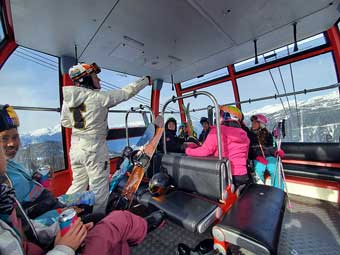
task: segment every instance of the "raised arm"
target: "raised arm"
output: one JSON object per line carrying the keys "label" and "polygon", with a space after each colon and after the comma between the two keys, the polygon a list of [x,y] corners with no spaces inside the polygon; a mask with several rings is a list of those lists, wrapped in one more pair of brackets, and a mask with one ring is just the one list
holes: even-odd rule
{"label": "raised arm", "polygon": [[120,103],[129,99],[134,96],[140,91],[148,85],[151,85],[151,80],[149,76],[145,76],[126,86],[121,89],[114,90],[107,92],[100,92],[105,94],[108,95],[104,101],[103,102],[103,106],[106,107],[112,107]]}

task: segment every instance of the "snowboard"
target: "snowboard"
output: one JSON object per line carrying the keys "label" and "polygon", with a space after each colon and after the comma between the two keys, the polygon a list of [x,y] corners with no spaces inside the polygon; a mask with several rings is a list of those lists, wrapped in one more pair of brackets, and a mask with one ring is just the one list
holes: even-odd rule
{"label": "snowboard", "polygon": [[141,182],[146,171],[150,164],[150,162],[156,150],[157,146],[159,142],[162,137],[164,130],[164,121],[162,116],[157,116],[154,123],[156,128],[155,134],[149,143],[141,147],[141,148],[136,155],[136,159],[133,159],[134,165],[128,180],[123,189],[119,200],[116,208],[123,209],[128,209],[131,205],[135,194]]}
{"label": "snowboard", "polygon": [[[133,163],[131,162],[131,158],[124,155],[123,156],[124,158],[122,163],[121,163],[119,168],[114,174],[111,179],[109,186],[109,191],[110,193],[117,187],[118,183],[122,180],[126,173],[132,169],[133,167]],[[155,133],[155,124],[153,123],[149,123],[144,133],[140,139],[137,142],[135,146],[132,146],[132,150],[136,150],[141,148],[142,145],[148,144],[153,137]]]}

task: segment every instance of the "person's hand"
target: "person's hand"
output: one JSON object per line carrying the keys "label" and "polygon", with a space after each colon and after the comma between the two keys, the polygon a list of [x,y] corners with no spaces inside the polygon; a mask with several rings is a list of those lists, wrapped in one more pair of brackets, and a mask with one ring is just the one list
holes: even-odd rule
{"label": "person's hand", "polygon": [[87,224],[83,224],[80,218],[79,217],[64,236],[61,236],[61,232],[59,231],[56,236],[55,243],[55,245],[64,245],[69,247],[76,251],[78,247],[79,247],[84,240],[87,234],[87,229],[86,225],[89,225]]}
{"label": "person's hand", "polygon": [[187,148],[195,148],[199,147],[199,145],[193,142],[186,142],[184,144],[186,149]]}
{"label": "person's hand", "polygon": [[93,222],[88,222],[90,223],[84,224],[84,225],[87,231],[91,230],[93,228],[94,224]]}
{"label": "person's hand", "polygon": [[275,157],[279,156],[280,158],[284,158],[285,156],[285,154],[283,150],[281,149],[277,150],[274,152]]}
{"label": "person's hand", "polygon": [[255,159],[261,163],[265,165],[269,164],[268,163],[268,160],[267,160],[262,156],[257,156]]}
{"label": "person's hand", "polygon": [[39,182],[42,176],[42,174],[41,174],[37,171],[33,173],[32,178],[33,179]]}

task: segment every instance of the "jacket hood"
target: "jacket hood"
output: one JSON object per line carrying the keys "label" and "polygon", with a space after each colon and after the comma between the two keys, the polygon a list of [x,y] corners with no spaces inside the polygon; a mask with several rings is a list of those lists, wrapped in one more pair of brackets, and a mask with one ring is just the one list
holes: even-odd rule
{"label": "jacket hood", "polygon": [[68,87],[63,87],[64,104],[65,103],[66,103],[68,107],[72,108],[80,106],[85,100],[91,92],[91,90],[82,87],[72,86],[66,86]]}

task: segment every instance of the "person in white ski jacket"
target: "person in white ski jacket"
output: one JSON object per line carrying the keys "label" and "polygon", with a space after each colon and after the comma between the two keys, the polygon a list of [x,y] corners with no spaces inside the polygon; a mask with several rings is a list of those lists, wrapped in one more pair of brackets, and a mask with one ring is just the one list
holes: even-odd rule
{"label": "person in white ski jacket", "polygon": [[129,99],[134,96],[141,90],[152,82],[149,76],[144,77],[130,84],[122,89],[102,92],[100,89],[100,80],[97,75],[101,70],[95,63],[92,64],[79,64],[70,68],[69,73],[70,77],[76,85],[63,87],[63,102],[61,116],[61,125],[67,128],[72,128],[70,158],[73,174],[73,179],[72,184],[66,194],[71,194],[77,192],[84,191],[88,188],[95,193],[95,201],[94,212],[105,212],[109,194],[109,156],[106,141],[108,130],[108,123],[107,121],[109,108]]}

